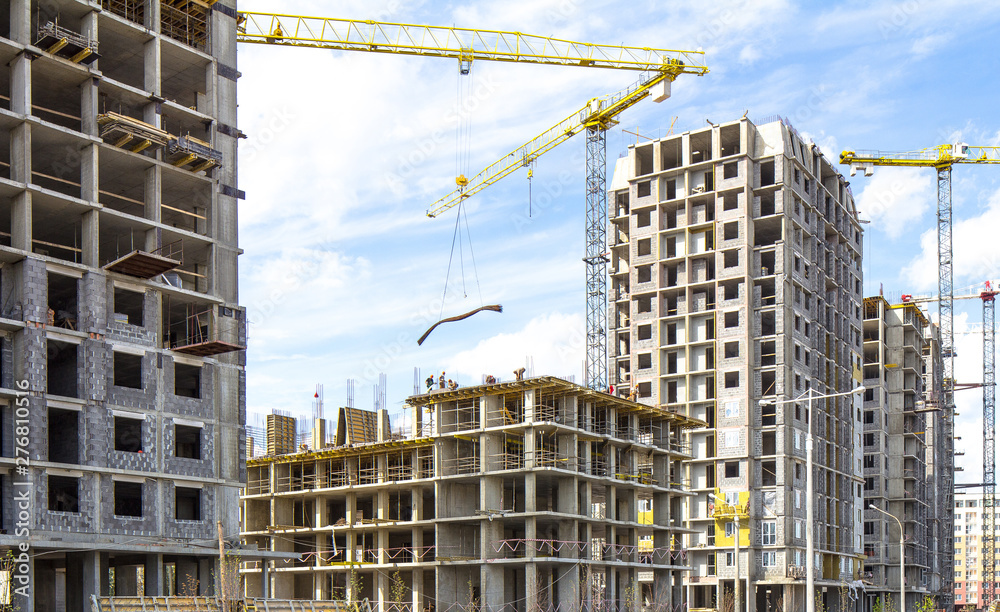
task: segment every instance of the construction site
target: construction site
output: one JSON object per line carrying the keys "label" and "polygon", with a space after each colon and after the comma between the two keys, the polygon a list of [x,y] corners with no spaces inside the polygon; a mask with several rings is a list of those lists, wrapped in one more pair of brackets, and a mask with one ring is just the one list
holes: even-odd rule
{"label": "construction site", "polygon": [[[704,52],[583,43],[513,32],[237,11],[236,0],[9,0],[0,12],[0,584],[0,611],[78,612],[329,611],[344,612],[917,612],[995,609],[1000,597],[995,549],[994,286],[956,295],[952,262],[952,165],[1000,163],[1000,148],[951,143],[913,152],[845,151],[833,160],[784,116],[737,117],[683,131],[636,138],[616,160],[607,158],[607,135],[625,111],[645,100],[667,101],[675,85],[709,74]],[[382,372],[371,411],[353,406],[353,395],[326,421],[318,384],[312,420],[271,409],[259,429],[249,423],[247,393],[248,314],[240,295],[238,221],[242,192],[238,181],[237,48],[241,45],[450,58],[466,76],[475,60],[631,72],[638,82],[586,104],[478,173],[459,171],[454,190],[427,208],[429,218],[451,211],[516,171],[532,172],[539,158],[579,134],[586,143],[584,245],[586,327],[581,336],[582,380],[519,369],[466,384],[428,377],[426,392],[386,399]],[[937,176],[937,293],[927,296],[864,295],[865,224],[844,171],[871,176],[880,165],[933,169]],[[982,483],[956,484],[955,390],[982,389]],[[982,301],[982,382],[955,383],[955,300]],[[417,346],[440,326],[471,325],[504,309],[494,303],[432,322]]]}

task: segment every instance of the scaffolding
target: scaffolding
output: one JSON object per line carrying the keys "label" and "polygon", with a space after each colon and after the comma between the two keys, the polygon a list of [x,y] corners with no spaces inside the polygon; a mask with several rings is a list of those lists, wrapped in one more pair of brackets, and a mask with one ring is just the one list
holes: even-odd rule
{"label": "scaffolding", "polygon": [[100,57],[97,52],[98,42],[91,38],[62,27],[57,23],[49,21],[38,28],[36,46],[43,49],[49,53],[68,60],[73,63],[79,63],[88,65]]}
{"label": "scaffolding", "polygon": [[166,147],[171,137],[169,133],[152,125],[125,115],[113,112],[108,112],[97,115],[97,122],[100,127],[100,137],[116,148],[121,148],[136,153],[142,152],[152,146],[159,148]]}
{"label": "scaffolding", "polygon": [[140,25],[144,25],[145,19],[145,0],[101,0],[101,4],[102,8],[129,21]]}
{"label": "scaffolding", "polygon": [[216,0],[161,0],[160,14],[161,20],[161,32],[173,39],[203,51],[207,50],[209,39],[209,17],[212,6]]}

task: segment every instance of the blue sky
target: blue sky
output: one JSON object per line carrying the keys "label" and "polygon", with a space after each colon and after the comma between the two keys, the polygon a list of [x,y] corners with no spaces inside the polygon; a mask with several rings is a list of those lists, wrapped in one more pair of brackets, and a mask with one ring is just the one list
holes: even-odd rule
{"label": "blue sky", "polygon": [[[580,107],[587,99],[616,91],[636,80],[636,73],[480,62],[460,85],[469,93],[460,103],[457,61],[247,45],[240,47],[240,128],[250,136],[240,144],[240,186],[248,195],[240,210],[240,293],[251,323],[247,367],[249,412],[262,413],[274,408],[307,415],[316,383],[324,383],[327,409],[344,404],[347,378],[356,379],[356,406],[370,408],[379,371],[388,374],[388,408],[397,410],[412,391],[414,366],[426,375],[444,370],[463,384],[476,384],[484,373],[505,377],[527,361],[537,374],[581,377],[584,354],[584,139],[578,136],[542,158],[535,168],[529,217],[528,182],[522,171],[469,200],[463,225],[464,258],[454,257],[448,290],[444,288],[456,218],[454,211],[434,220],[423,215],[428,205],[452,189],[457,169],[471,175]],[[623,114],[620,127],[608,133],[609,180],[615,159],[637,138],[621,129],[662,137],[676,116],[675,132],[703,127],[706,123],[781,115],[835,160],[842,149],[914,150],[959,139],[973,145],[1000,145],[1000,126],[993,117],[1000,91],[994,35],[1000,24],[1000,4],[969,1],[931,1],[818,3],[771,0],[707,2],[609,2],[577,0],[508,0],[504,2],[322,1],[283,2],[280,10],[297,14],[512,30],[596,43],[705,50],[709,76],[678,78],[671,98],[659,105],[647,100]],[[870,219],[865,238],[865,294],[930,294],[937,288],[934,171],[885,168],[850,180],[863,218]],[[1000,167],[956,166],[954,178],[956,294],[1000,276],[1000,255],[994,245],[1000,230]],[[965,432],[964,480],[977,482],[980,474],[981,392],[960,392],[958,434]],[[959,334],[957,380],[981,381],[981,337]],[[415,340],[438,318],[501,302],[504,314],[482,313],[464,322],[439,327],[420,348]],[[958,302],[956,328],[982,320],[979,301]],[[240,10],[275,10],[274,2],[242,0]],[[456,138],[460,125],[472,132],[466,147]]]}

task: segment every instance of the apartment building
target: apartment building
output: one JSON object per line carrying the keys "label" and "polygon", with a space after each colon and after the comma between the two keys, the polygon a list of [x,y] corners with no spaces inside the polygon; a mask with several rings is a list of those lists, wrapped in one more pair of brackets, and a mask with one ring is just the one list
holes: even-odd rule
{"label": "apartment building", "polygon": [[684,601],[682,574],[690,569],[684,548],[683,499],[690,495],[684,469],[692,454],[681,433],[702,423],[681,414],[604,394],[550,376],[433,392],[408,398],[408,433],[394,436],[373,412],[365,419],[362,410],[342,411],[335,446],[291,454],[260,457],[249,460],[247,485],[242,498],[243,538],[265,550],[297,553],[297,560],[253,563],[245,570],[249,595],[289,599],[367,599],[380,610],[475,609],[498,611],[617,609],[673,610]]}
{"label": "apartment building", "polygon": [[[31,561],[14,575],[27,570],[30,587],[13,602],[23,610],[89,610],[91,595],[171,594],[187,588],[211,593],[218,520],[231,541],[238,533],[238,494],[245,477],[244,315],[237,298],[237,170],[235,1],[180,3],[152,0],[9,0],[0,12],[0,404],[1,548],[29,545]],[[16,496],[27,491],[31,504],[26,517]]]}
{"label": "apartment building", "polygon": [[[815,436],[814,575],[821,600],[828,606],[840,604],[839,584],[857,579],[861,568],[863,507],[861,398],[851,394],[862,382],[861,291],[862,233],[850,189],[833,164],[782,119],[756,124],[745,118],[634,145],[617,163],[610,195],[609,377],[619,393],[635,392],[640,402],[702,420],[708,425],[689,434],[695,458],[686,468],[695,496],[687,501],[691,573],[685,582],[689,609],[712,609],[739,585],[739,609],[800,611],[806,608],[806,438],[810,425]],[[809,401],[804,396],[810,393],[850,395]]]}
{"label": "apartment building", "polygon": [[[904,538],[904,584],[909,599],[914,602],[932,592],[932,557],[936,555],[930,489],[934,485],[927,471],[927,457],[933,443],[927,422],[934,417],[925,411],[926,398],[932,396],[934,387],[925,387],[925,347],[930,324],[924,313],[913,303],[891,305],[882,296],[864,299],[864,365],[863,464],[865,511],[864,528],[865,578],[870,584],[864,593],[870,607],[878,599],[895,598],[900,591],[900,537]],[[869,509],[872,505],[902,521],[903,535],[895,521],[881,512]]]}
{"label": "apartment building", "polygon": [[[963,610],[970,606],[974,609],[984,609],[979,600],[984,590],[982,581],[984,537],[984,513],[990,511],[984,504],[984,497],[982,493],[959,492],[955,494],[953,514],[954,524],[954,538],[953,559],[954,583],[953,604],[955,610]],[[996,584],[996,590],[1000,590],[1000,584]],[[1000,515],[995,518],[1000,520]]]}

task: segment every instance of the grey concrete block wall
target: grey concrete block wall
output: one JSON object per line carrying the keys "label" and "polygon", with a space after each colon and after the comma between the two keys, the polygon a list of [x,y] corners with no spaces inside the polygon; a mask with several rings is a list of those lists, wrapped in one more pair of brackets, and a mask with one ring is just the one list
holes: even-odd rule
{"label": "grey concrete block wall", "polygon": [[99,480],[102,501],[100,509],[101,520],[104,533],[134,536],[153,536],[158,534],[158,523],[162,506],[157,480],[150,478],[145,479],[142,483],[142,517],[136,517],[115,515],[115,481],[110,474],[102,474]]}
{"label": "grey concrete block wall", "polygon": [[77,329],[84,332],[101,334],[105,333],[107,322],[108,302],[106,298],[107,294],[105,288],[108,281],[104,272],[88,271],[78,283],[78,324]]}
{"label": "grey concrete block wall", "polygon": [[78,482],[78,513],[49,510],[49,478],[52,474],[46,474],[44,470],[32,468],[34,500],[33,498],[35,523],[33,527],[39,530],[76,533],[92,532],[96,527],[96,517],[100,511],[97,501],[97,493],[99,486],[99,476],[94,473],[83,473]]}
{"label": "grey concrete block wall", "polygon": [[114,385],[115,376],[113,358],[113,351],[108,344],[107,349],[106,373],[104,377],[108,384],[107,403],[111,405],[137,411],[152,412],[156,411],[157,393],[157,365],[158,359],[156,353],[148,352],[141,358],[141,389]]}
{"label": "grey concrete block wall", "polygon": [[205,539],[214,539],[217,535],[216,525],[210,520],[214,517],[209,513],[214,513],[216,497],[215,485],[205,485],[201,490],[201,521],[180,520],[176,519],[176,506],[175,502],[176,488],[185,486],[184,482],[163,481],[163,522],[165,532],[176,538]]}

